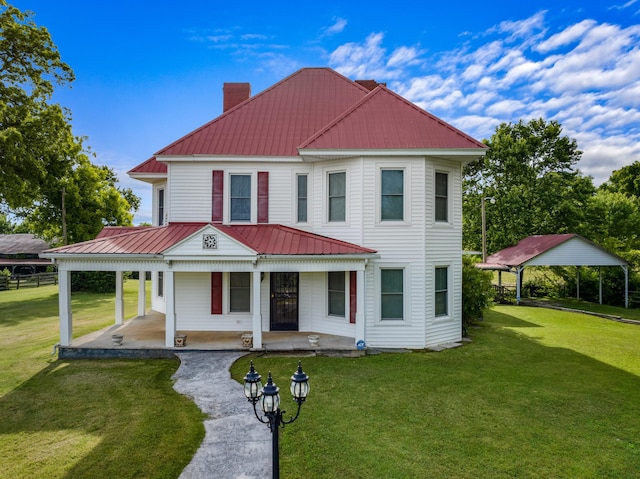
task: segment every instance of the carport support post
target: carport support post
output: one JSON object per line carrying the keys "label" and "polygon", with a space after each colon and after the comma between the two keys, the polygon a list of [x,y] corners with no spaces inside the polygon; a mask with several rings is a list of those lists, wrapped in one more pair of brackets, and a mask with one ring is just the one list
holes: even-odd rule
{"label": "carport support post", "polygon": [[146,315],[146,271],[139,271],[139,280],[138,303],[138,316],[142,317]]}
{"label": "carport support post", "polygon": [[71,272],[67,270],[58,270],[59,304],[60,336],[60,346],[70,346],[72,339],[72,321],[71,298]]}
{"label": "carport support post", "polygon": [[116,271],[116,283],[115,312],[115,325],[122,325],[124,317],[124,306],[123,283],[123,271]]}

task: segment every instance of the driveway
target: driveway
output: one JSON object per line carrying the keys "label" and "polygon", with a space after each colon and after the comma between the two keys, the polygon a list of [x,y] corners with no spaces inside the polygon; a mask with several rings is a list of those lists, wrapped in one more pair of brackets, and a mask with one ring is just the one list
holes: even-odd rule
{"label": "driveway", "polygon": [[210,416],[204,423],[206,432],[203,442],[190,463],[183,471],[178,479],[202,479],[214,477],[218,479],[247,479],[268,477],[271,472],[271,434],[267,426],[257,421],[252,407],[245,397],[242,385],[231,379],[229,369],[232,363],[247,353],[241,352],[185,352],[177,354],[182,364],[174,375],[175,382],[174,389],[180,393],[191,397],[201,410]]}

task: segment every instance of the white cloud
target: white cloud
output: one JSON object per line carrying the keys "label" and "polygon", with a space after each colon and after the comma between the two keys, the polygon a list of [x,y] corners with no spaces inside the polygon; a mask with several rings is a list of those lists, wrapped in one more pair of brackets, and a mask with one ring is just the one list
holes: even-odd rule
{"label": "white cloud", "polygon": [[501,122],[515,122],[540,117],[561,122],[565,134],[577,140],[584,157],[578,166],[585,174],[592,175],[597,185],[606,180],[613,170],[640,159],[640,25],[622,26],[585,18],[552,32],[547,24],[544,11],[523,20],[503,22],[478,36],[468,36],[460,47],[427,58],[414,46],[398,47],[390,55],[385,48],[383,33],[373,33],[362,43],[348,43],[335,50],[331,56],[331,64],[350,78],[374,78],[379,81],[393,80],[390,87],[413,102],[479,139],[488,138]]}
{"label": "white cloud", "polygon": [[346,28],[347,24],[348,23],[346,19],[340,18],[336,18],[334,24],[326,28],[323,33],[326,35],[334,35],[342,32]]}

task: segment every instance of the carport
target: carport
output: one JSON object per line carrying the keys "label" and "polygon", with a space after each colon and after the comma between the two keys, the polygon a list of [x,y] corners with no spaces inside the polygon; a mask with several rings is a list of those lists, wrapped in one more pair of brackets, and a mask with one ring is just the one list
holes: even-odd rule
{"label": "carport", "polygon": [[[528,237],[520,241],[517,245],[506,248],[489,256],[485,263],[479,263],[477,267],[488,270],[508,271],[516,275],[516,299],[519,304],[521,299],[522,273],[526,266],[577,266],[577,297],[579,298],[580,266],[598,267],[607,266],[620,266],[625,273],[625,307],[628,308],[629,286],[629,274],[627,261],[577,234],[557,234],[555,235],[537,235]],[[600,270],[599,279],[599,303],[602,304],[602,275]]]}

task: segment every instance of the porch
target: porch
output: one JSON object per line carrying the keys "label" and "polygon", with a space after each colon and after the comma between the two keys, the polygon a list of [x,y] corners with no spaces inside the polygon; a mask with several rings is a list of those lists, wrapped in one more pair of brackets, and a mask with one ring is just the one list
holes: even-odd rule
{"label": "porch", "polygon": [[[364,355],[364,351],[356,350],[353,338],[326,334],[320,334],[319,344],[313,347],[307,338],[312,332],[262,332],[262,348],[256,349],[243,345],[242,335],[252,331],[176,331],[176,339],[185,334],[184,346],[165,347],[165,314],[152,311],[143,316],[139,316],[129,320],[120,325],[115,325],[72,340],[71,346],[59,346],[59,359],[111,358],[173,358],[176,352],[195,351],[244,351],[249,352],[258,351],[268,353],[283,353],[330,356],[353,357]],[[116,345],[111,337],[115,334],[123,335],[122,345]]]}

